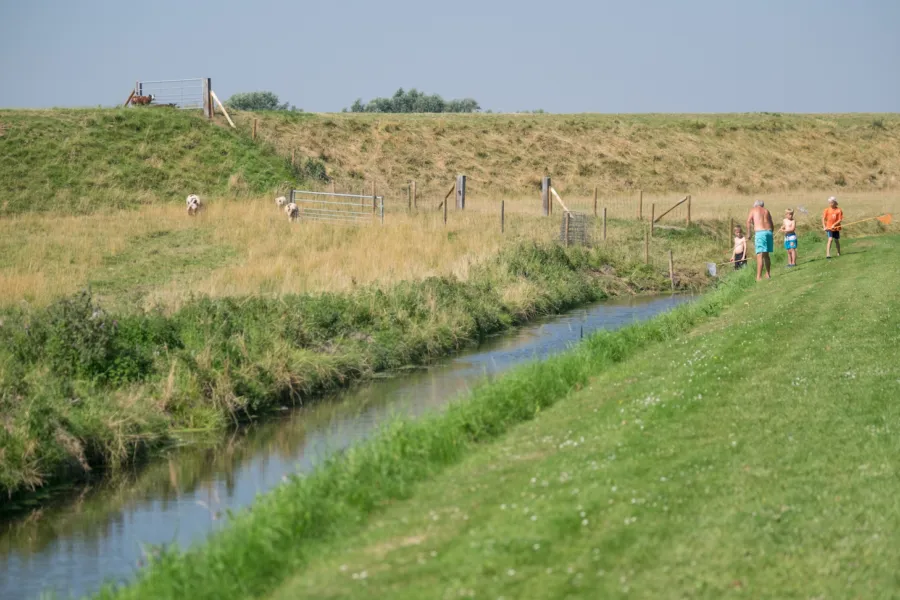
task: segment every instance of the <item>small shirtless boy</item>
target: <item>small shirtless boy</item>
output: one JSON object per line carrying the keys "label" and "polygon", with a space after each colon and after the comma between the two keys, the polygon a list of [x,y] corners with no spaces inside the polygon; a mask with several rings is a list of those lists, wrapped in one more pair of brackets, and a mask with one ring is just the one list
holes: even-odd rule
{"label": "small shirtless boy", "polygon": [[784,246],[787,251],[788,257],[788,263],[787,267],[795,267],[796,263],[797,249],[798,243],[796,231],[796,222],[794,218],[794,211],[787,208],[780,231],[784,233]]}
{"label": "small shirtless boy", "polygon": [[731,262],[734,264],[734,269],[737,270],[746,266],[747,259],[746,254],[747,252],[746,239],[740,226],[735,226],[733,231],[734,237],[734,245]]}
{"label": "small shirtless boy", "polygon": [[748,232],[752,227],[755,233],[755,248],[757,260],[757,281],[761,280],[764,266],[766,279],[770,279],[770,254],[774,248],[773,232],[774,228],[773,220],[770,212],[765,208],[763,200],[756,200],[748,216],[747,223]]}

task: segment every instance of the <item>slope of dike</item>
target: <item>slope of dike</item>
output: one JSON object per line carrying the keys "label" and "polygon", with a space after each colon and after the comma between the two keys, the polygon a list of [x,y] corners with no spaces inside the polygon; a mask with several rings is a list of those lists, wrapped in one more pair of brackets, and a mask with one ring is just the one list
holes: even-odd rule
{"label": "slope of dike", "polygon": [[240,132],[208,122],[196,111],[182,111],[166,108],[104,109],[0,110],[0,216],[25,212],[51,210],[67,213],[80,213],[159,202],[183,202],[187,194],[238,196],[260,193],[294,177],[289,162],[266,146],[258,144]]}
{"label": "slope of dike", "polygon": [[[795,190],[880,190],[896,188],[900,171],[900,114],[813,115],[749,114],[695,115],[591,115],[495,114],[453,115],[323,114],[266,112],[234,114],[239,129],[233,131],[219,118],[212,124],[196,112],[157,108],[107,109],[0,110],[0,216],[33,211],[80,213],[161,202],[182,202],[187,193],[233,198],[270,192],[287,181],[333,180],[341,190],[366,190],[374,179],[381,193],[404,196],[408,180],[415,180],[423,194],[445,189],[457,172],[467,174],[473,192],[515,196],[534,193],[542,175],[550,174],[560,192],[586,194],[596,186],[605,194],[643,189],[652,192],[720,190],[741,194]],[[259,136],[254,141],[250,133],[255,118]]]}
{"label": "slope of dike", "polygon": [[321,160],[340,188],[360,187],[374,178],[381,190],[400,193],[409,180],[416,180],[419,189],[445,188],[457,173],[466,173],[476,190],[513,195],[530,194],[539,188],[541,175],[551,175],[558,190],[584,195],[597,186],[604,193],[642,189],[652,192],[718,190],[745,193],[830,189],[877,190],[896,187],[900,173],[900,114],[794,115],[771,113],[704,115],[594,115],[493,114],[459,115],[334,114],[304,115],[271,113],[239,115],[238,125],[246,132],[257,117],[260,136],[287,157],[292,151]]}

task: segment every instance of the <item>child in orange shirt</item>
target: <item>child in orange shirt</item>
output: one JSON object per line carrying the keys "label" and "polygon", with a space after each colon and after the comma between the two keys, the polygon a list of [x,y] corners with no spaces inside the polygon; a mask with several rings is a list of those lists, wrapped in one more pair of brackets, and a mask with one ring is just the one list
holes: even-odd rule
{"label": "child in orange shirt", "polygon": [[822,221],[823,227],[828,237],[826,251],[826,258],[830,260],[832,243],[834,242],[837,252],[837,256],[840,257],[840,237],[841,225],[843,218],[842,210],[838,207],[838,203],[835,197],[830,197],[828,201],[830,206],[824,210]]}

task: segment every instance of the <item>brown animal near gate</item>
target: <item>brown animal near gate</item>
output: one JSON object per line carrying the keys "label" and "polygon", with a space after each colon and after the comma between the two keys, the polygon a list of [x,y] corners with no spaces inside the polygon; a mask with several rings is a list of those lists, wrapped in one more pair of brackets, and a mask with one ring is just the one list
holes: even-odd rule
{"label": "brown animal near gate", "polygon": [[151,104],[154,99],[154,95],[145,95],[147,96],[136,95],[132,96],[131,101],[131,105],[147,105]]}

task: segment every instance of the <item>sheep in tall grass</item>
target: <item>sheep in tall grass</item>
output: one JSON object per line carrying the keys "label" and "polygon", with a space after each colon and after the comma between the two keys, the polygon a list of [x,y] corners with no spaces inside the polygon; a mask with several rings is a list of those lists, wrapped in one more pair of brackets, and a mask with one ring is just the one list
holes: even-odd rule
{"label": "sheep in tall grass", "polygon": [[189,216],[193,216],[202,208],[202,203],[199,197],[195,194],[191,194],[187,196],[186,202],[187,208],[187,212]]}
{"label": "sheep in tall grass", "polygon": [[287,198],[284,196],[280,196],[275,199],[275,202],[278,208],[281,208],[288,203]]}
{"label": "sheep in tall grass", "polygon": [[295,203],[292,202],[284,206],[284,212],[288,217],[289,221],[293,221],[299,218],[299,206]]}

